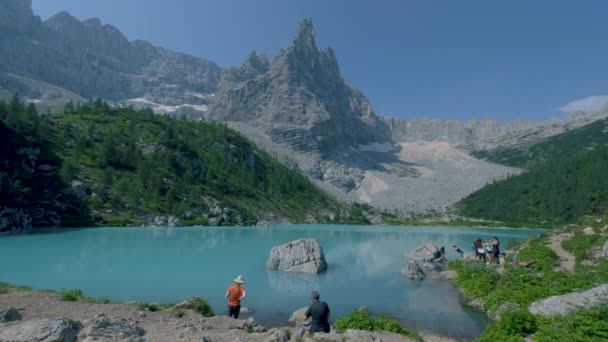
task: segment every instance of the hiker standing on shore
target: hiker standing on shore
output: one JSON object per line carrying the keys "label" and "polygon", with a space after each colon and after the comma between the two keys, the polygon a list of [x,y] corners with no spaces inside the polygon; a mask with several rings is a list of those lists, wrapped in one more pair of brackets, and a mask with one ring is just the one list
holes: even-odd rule
{"label": "hiker standing on shore", "polygon": [[485,264],[486,262],[486,251],[485,246],[481,238],[479,238],[475,241],[474,245],[476,249],[476,254],[480,261],[482,261],[482,259]]}
{"label": "hiker standing on shore", "polygon": [[493,260],[498,264],[500,264],[499,253],[500,255],[500,244],[499,239],[495,236],[494,236],[491,244],[492,246],[492,252]]}
{"label": "hiker standing on shore", "polygon": [[241,286],[245,283],[244,278],[241,274],[235,279],[233,280],[234,284],[229,287],[225,295],[225,298],[228,298],[229,302],[228,304],[229,308],[229,316],[238,319],[241,307],[240,304],[242,299],[246,298],[246,289]]}

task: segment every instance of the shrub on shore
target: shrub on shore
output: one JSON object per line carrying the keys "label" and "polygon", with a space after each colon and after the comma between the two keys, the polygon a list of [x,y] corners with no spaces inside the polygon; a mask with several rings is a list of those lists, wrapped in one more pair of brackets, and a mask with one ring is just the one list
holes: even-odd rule
{"label": "shrub on shore", "polygon": [[72,289],[70,290],[62,291],[61,294],[63,300],[66,301],[78,301],[82,296],[82,291],[78,289]]}
{"label": "shrub on shore", "polygon": [[200,313],[202,316],[207,317],[211,317],[215,315],[212,307],[209,303],[202,299],[198,298],[197,298],[195,303],[194,308],[195,311]]}
{"label": "shrub on shore", "polygon": [[367,310],[357,310],[349,314],[341,317],[336,320],[333,325],[334,329],[339,332],[343,332],[349,329],[371,331],[380,331],[391,332],[407,336],[417,340],[422,341],[422,337],[415,331],[409,329],[400,324],[395,320],[386,315],[380,315],[375,318],[371,317]]}

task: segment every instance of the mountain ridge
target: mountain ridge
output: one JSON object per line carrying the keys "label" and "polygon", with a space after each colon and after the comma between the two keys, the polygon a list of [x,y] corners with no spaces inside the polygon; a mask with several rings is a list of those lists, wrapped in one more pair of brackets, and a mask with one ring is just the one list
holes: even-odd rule
{"label": "mountain ridge", "polygon": [[[208,60],[166,50],[141,40],[130,41],[114,26],[104,24],[97,18],[80,21],[63,10],[45,21],[33,14],[30,0],[6,0],[0,6],[7,15],[0,17],[0,27],[4,33],[0,35],[0,59],[6,62],[0,66],[0,72],[7,72],[60,86],[88,99],[101,98],[117,103],[131,104],[137,107],[137,103],[130,103],[129,99],[144,98],[153,103],[174,106],[186,104],[206,106],[218,83],[222,69],[216,64]],[[181,113],[176,110],[177,114],[187,114],[200,117],[204,111]]]}
{"label": "mountain ridge", "polygon": [[222,122],[242,133],[276,158],[303,173],[328,192],[346,201],[357,201],[384,208],[405,211],[443,210],[456,200],[494,180],[520,171],[471,157],[471,152],[502,146],[525,144],[583,125],[608,113],[597,113],[558,121],[509,123],[493,119],[461,121],[434,119],[404,120],[384,117],[375,113],[368,98],[344,79],[340,71],[336,55],[332,48],[317,48],[312,20],[303,20],[289,45],[279,51],[270,59],[262,53],[252,52],[239,67],[224,69],[205,59],[169,51],[140,40],[128,41],[118,29],[95,18],[81,21],[63,11],[45,21],[34,15],[29,0],[8,0],[0,4],[5,11],[0,11],[0,58],[10,62],[0,65],[0,96],[8,97],[17,91],[41,108],[96,98],[109,99],[113,105],[153,109],[156,113]]}

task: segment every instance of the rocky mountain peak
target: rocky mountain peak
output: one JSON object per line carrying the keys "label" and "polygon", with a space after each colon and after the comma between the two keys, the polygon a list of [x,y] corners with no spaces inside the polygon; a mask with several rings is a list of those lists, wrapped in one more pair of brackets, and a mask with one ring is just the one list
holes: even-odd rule
{"label": "rocky mountain peak", "polygon": [[267,72],[270,64],[267,57],[264,53],[255,51],[250,53],[250,54],[244,62],[241,67],[241,71],[242,77],[253,77],[257,75],[263,74]]}
{"label": "rocky mountain peak", "polygon": [[0,37],[9,34],[28,34],[33,32],[40,23],[40,18],[34,16],[31,6],[31,0],[4,0],[0,2]]}
{"label": "rocky mountain peak", "polygon": [[103,26],[102,25],[101,19],[97,18],[92,18],[85,20],[83,23],[88,26],[99,27]]}
{"label": "rocky mountain peak", "polygon": [[315,41],[314,30],[311,18],[307,18],[302,21],[299,25],[296,35],[293,41],[294,47],[304,50],[311,50],[316,51],[317,49]]}
{"label": "rocky mountain peak", "polygon": [[320,179],[336,183],[341,188],[354,188],[358,176],[347,167],[330,168],[325,165],[357,151],[358,145],[391,142],[388,131],[373,112],[367,98],[360,92],[345,82],[340,72],[334,51],[330,48],[318,50],[311,18],[300,23],[292,43],[278,52],[268,65],[266,58],[256,53],[251,53],[241,68],[224,71],[218,91],[211,101],[209,117],[213,120],[228,122],[256,141],[256,137],[265,136],[271,143],[294,151],[295,155],[290,153],[304,173]]}

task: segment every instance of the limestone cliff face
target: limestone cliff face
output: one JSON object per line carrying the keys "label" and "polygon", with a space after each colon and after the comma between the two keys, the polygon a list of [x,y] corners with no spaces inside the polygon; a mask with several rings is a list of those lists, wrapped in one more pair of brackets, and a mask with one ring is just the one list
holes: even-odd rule
{"label": "limestone cliff face", "polygon": [[529,143],[571,130],[604,118],[608,116],[608,109],[596,112],[588,113],[574,113],[560,119],[554,119],[543,121],[536,121],[524,120],[513,122],[502,121],[492,118],[488,118],[477,120],[416,119],[408,120],[386,117],[381,117],[383,121],[390,131],[391,137],[398,142],[420,142],[443,141],[466,150],[481,150],[493,148],[499,146],[510,146]]}
{"label": "limestone cliff face", "polygon": [[315,42],[312,23],[309,18],[301,23],[291,45],[283,49],[270,61],[263,55],[252,53],[240,68],[227,70],[222,77],[218,91],[211,104],[210,116],[213,120],[224,121],[246,122],[268,135],[272,141],[300,152],[314,152],[326,156],[363,144],[390,141],[385,125],[374,113],[368,100],[363,94],[345,82],[340,72],[334,51],[330,48],[318,49]]}
{"label": "limestone cliff face", "polygon": [[145,99],[149,102],[172,106],[185,104],[198,105],[197,109],[205,109],[210,95],[216,90],[222,69],[213,62],[159,48],[143,41],[129,41],[118,29],[95,18],[81,22],[66,12],[61,12],[43,22],[39,17],[33,15],[30,0],[7,0],[0,3],[0,72],[10,73],[62,87],[85,98],[100,98],[117,102],[133,99]]}

